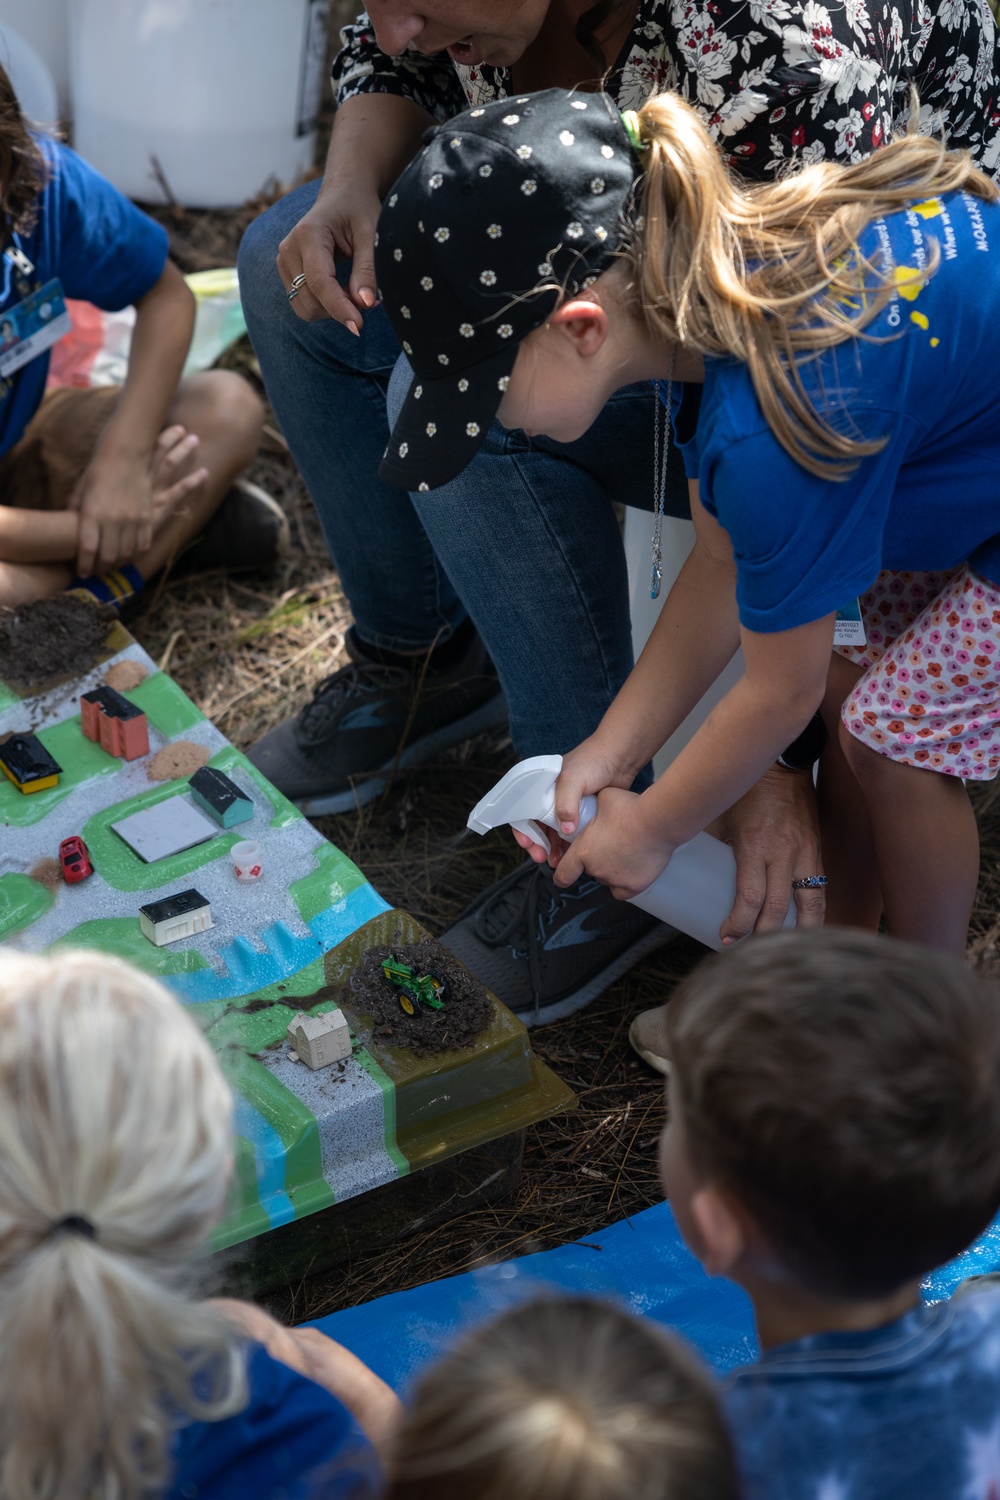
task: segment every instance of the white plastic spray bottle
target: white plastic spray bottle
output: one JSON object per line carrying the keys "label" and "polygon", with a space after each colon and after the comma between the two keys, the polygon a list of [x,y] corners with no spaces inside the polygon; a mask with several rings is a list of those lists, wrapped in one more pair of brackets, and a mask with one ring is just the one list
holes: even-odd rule
{"label": "white plastic spray bottle", "polygon": [[[677,848],[665,870],[647,889],[632,899],[633,904],[715,950],[721,949],[720,929],[736,898],[736,862],[730,846],[704,832]],[[531,757],[512,768],[476,806],[468,820],[468,827],[481,835],[506,823],[550,851],[546,828],[560,832],[555,806],[555,784],[562,767],[561,755]],[[589,795],[582,798],[576,834],[564,837],[571,842],[597,815],[597,798]],[[792,900],[783,926],[794,926],[796,914]]]}

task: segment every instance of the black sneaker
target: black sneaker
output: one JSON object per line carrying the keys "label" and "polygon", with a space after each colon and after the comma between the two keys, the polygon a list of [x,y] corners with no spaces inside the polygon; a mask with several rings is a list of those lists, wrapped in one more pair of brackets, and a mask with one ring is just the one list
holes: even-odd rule
{"label": "black sneaker", "polygon": [[446,748],[507,720],[506,704],[494,668],[478,635],[470,628],[466,651],[447,669],[424,668],[424,658],[414,658],[413,666],[382,663],[367,655],[351,629],[345,643],[352,662],[320,683],[309,703],[295,716],[268,733],[248,753],[250,761],[308,815],[338,814],[360,807],[381,793],[393,769],[410,769]]}
{"label": "black sneaker", "polygon": [[526,1026],[555,1022],[580,1010],[643,957],[672,940],[677,931],[626,902],[618,901],[597,881],[585,877],[566,890],[556,887],[550,867],[527,862],[481,895],[440,939]]}
{"label": "black sneaker", "polygon": [[277,501],[259,486],[242,477],[235,481],[202,533],[178,559],[172,571],[175,576],[186,576],[222,568],[232,572],[264,570],[273,566],[289,547],[289,525],[286,515]]}

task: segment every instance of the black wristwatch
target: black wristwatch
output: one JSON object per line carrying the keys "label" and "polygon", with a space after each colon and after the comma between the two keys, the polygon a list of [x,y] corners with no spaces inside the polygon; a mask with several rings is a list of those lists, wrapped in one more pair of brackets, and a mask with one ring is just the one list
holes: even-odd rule
{"label": "black wristwatch", "polygon": [[822,754],[827,742],[827,729],[820,714],[816,713],[802,732],[784,751],[778,758],[778,764],[789,770],[800,771],[809,771]]}

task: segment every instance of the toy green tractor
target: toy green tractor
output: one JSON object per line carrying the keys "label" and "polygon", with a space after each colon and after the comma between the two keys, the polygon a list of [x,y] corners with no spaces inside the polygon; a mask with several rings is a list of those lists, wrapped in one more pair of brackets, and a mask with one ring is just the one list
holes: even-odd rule
{"label": "toy green tractor", "polygon": [[421,1011],[425,1006],[433,1010],[443,1010],[443,998],[446,991],[446,982],[440,974],[432,970],[420,975],[414,968],[398,961],[391,952],[381,964],[383,973],[390,983],[399,990],[399,1003],[404,1012],[411,1016]]}

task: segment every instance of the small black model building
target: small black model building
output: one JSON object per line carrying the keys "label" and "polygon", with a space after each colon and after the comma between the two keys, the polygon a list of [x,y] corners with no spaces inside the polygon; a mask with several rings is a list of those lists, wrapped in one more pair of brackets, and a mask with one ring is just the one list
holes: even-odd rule
{"label": "small black model building", "polygon": [[218,769],[206,766],[201,768],[191,777],[189,782],[194,802],[226,829],[251,819],[254,813],[254,803],[231,779]]}
{"label": "small black model building", "polygon": [[139,907],[140,924],[143,934],[157,947],[214,927],[209,901],[195,889],[190,889]]}
{"label": "small black model building", "polygon": [[56,785],[63,768],[46,750],[36,735],[13,735],[0,746],[0,767],[12,783],[24,794],[33,793]]}

